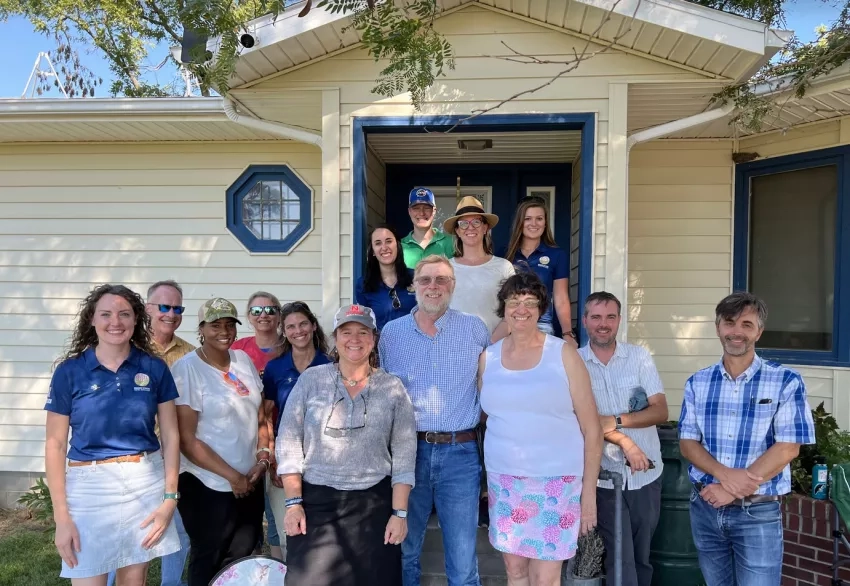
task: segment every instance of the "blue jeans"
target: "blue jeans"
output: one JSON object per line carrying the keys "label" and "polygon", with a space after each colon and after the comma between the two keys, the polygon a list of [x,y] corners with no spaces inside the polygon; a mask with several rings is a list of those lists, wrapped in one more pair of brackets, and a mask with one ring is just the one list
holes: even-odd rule
{"label": "blue jeans", "polygon": [[[182,578],[186,560],[189,554],[190,547],[189,538],[186,532],[179,512],[175,509],[172,521],[176,527],[181,546],[180,550],[172,554],[162,557],[161,574],[161,586],[187,586]],[[116,576],[115,572],[111,572],[108,576],[107,586],[114,586]]]}
{"label": "blue jeans", "polygon": [[443,536],[446,570],[449,586],[480,586],[476,548],[481,469],[478,447],[476,441],[453,444],[432,444],[418,440],[415,486],[411,492],[408,505],[408,535],[401,545],[403,586],[419,586],[421,575],[420,559],[429,518],[435,505]]}
{"label": "blue jeans", "polygon": [[742,507],[730,505],[716,509],[701,498],[697,492],[693,490],[690,501],[690,518],[693,537],[698,553],[700,566],[707,586],[779,586],[781,579],[783,552],[783,530],[780,502],[759,503]]}
{"label": "blue jeans", "polygon": [[279,534],[276,525],[275,520],[270,501],[268,491],[265,491],[265,515],[267,522],[267,540],[269,545],[280,547],[281,543]]}

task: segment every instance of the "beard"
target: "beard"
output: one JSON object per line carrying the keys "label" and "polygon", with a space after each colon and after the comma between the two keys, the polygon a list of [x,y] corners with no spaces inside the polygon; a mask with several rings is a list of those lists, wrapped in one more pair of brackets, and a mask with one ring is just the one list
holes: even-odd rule
{"label": "beard", "polygon": [[425,313],[434,314],[441,313],[447,310],[450,304],[451,298],[452,297],[444,295],[440,300],[431,300],[417,292],[416,297],[417,304]]}
{"label": "beard", "polygon": [[741,340],[739,345],[733,345],[735,341],[727,337],[723,339],[723,347],[725,353],[731,356],[742,356],[748,353],[754,344],[749,340]]}

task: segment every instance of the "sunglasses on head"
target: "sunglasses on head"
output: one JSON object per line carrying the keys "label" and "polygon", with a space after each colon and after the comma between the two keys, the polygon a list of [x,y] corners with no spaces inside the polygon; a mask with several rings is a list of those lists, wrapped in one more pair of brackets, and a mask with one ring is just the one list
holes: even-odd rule
{"label": "sunglasses on head", "polygon": [[148,303],[148,305],[153,305],[157,307],[160,312],[164,313],[168,313],[169,311],[173,311],[175,315],[181,315],[185,310],[185,306],[177,306],[173,305],[163,304]]}
{"label": "sunglasses on head", "polygon": [[249,314],[253,316],[259,316],[264,313],[271,316],[278,314],[279,310],[278,306],[253,306],[249,308]]}

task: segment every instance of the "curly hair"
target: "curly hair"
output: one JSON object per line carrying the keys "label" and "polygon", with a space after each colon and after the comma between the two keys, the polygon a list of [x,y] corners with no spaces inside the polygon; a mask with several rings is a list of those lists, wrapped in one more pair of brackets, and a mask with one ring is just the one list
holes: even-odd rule
{"label": "curly hair", "polygon": [[505,308],[507,300],[514,296],[525,295],[531,295],[537,298],[538,302],[538,306],[540,314],[545,313],[549,305],[549,297],[547,289],[540,278],[531,269],[518,271],[503,282],[497,296],[498,300],[497,316],[501,318],[505,318]]}
{"label": "curly hair", "polygon": [[75,322],[72,335],[67,350],[59,361],[80,357],[88,348],[97,346],[99,342],[96,331],[92,323],[96,307],[101,298],[108,294],[121,297],[129,303],[134,313],[135,321],[134,329],[130,342],[141,351],[156,356],[151,340],[151,327],[150,318],[145,309],[145,304],[141,296],[124,285],[103,284],[92,290],[86,298],[82,300]]}
{"label": "curly hair", "polygon": [[[281,312],[281,327],[283,327],[286,318],[290,315],[298,313],[305,316],[315,328],[312,340],[315,351],[327,355],[329,350],[326,336],[315,315],[306,303],[299,301],[295,301],[284,305]],[[292,351],[292,345],[286,337],[284,332],[281,350],[281,354],[285,354]]]}

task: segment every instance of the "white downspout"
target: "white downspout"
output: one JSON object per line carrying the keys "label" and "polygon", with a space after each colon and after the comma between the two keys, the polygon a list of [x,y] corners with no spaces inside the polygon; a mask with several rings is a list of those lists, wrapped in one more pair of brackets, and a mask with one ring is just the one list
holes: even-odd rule
{"label": "white downspout", "polygon": [[627,142],[627,152],[637,144],[666,136],[670,134],[703,124],[711,122],[724,117],[731,113],[735,109],[735,105],[730,103],[718,108],[698,114],[645,129],[635,133],[628,137]]}
{"label": "white downspout", "polygon": [[229,97],[225,96],[223,99],[223,110],[227,117],[233,122],[258,131],[274,134],[283,138],[294,140],[322,147],[322,134],[280,123],[239,115],[235,110],[235,105]]}

